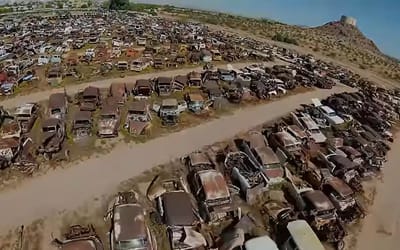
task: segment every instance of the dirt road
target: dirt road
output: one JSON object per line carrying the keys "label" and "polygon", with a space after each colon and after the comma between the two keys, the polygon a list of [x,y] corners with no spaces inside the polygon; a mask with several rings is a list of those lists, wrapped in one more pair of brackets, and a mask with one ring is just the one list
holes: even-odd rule
{"label": "dirt road", "polygon": [[323,98],[335,92],[341,92],[350,88],[338,86],[330,90],[317,90],[292,96],[267,104],[239,110],[233,115],[227,116],[195,127],[141,144],[132,145],[124,144],[117,145],[111,153],[92,158],[86,161],[77,163],[74,167],[54,171],[26,182],[14,190],[6,191],[0,195],[0,230],[6,230],[10,227],[17,225],[30,223],[35,219],[51,215],[59,211],[74,209],[83,203],[98,195],[113,192],[119,183],[157,165],[167,162],[173,158],[182,156],[203,146],[232,137],[236,134],[268,121],[272,121],[298,107],[300,103],[305,103],[316,97]]}
{"label": "dirt road", "polygon": [[[388,160],[383,171],[383,181],[377,184],[375,198],[373,206],[370,208],[369,213],[364,220],[361,231],[357,237],[357,244],[355,249],[370,250],[382,249],[387,250],[394,250],[399,249],[400,239],[400,200],[398,195],[400,184],[399,186],[400,172],[399,166],[400,158],[400,141],[398,140],[392,145],[392,149],[388,155]],[[400,134],[399,132],[396,137],[399,138]]]}
{"label": "dirt road", "polygon": [[[147,74],[142,74],[133,76],[129,76],[122,78],[115,78],[97,81],[84,83],[75,85],[68,85],[66,88],[67,93],[71,95],[88,86],[94,86],[102,88],[106,88],[110,86],[111,83],[125,82],[126,83],[134,83],[138,79],[148,79],[157,77],[161,76],[172,77],[178,75],[187,74],[192,71],[201,71],[203,67],[196,67],[198,68],[182,69],[156,72]],[[12,97],[0,102],[4,108],[12,108],[25,102],[38,102],[47,99],[53,93],[62,92],[64,88],[54,88],[54,89],[38,92],[32,93],[28,95],[24,95]],[[275,62],[269,62],[265,63],[266,66],[271,67],[275,65],[289,64],[279,60],[275,60]],[[241,68],[251,64],[252,63],[246,62],[248,63],[236,63],[230,64],[235,68]],[[227,66],[221,65],[216,65],[219,67],[224,68]]]}

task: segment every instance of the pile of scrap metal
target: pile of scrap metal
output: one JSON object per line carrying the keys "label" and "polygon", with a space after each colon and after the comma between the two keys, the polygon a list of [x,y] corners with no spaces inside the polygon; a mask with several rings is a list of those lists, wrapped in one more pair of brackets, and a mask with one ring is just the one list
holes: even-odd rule
{"label": "pile of scrap metal", "polygon": [[241,192],[245,199],[247,203],[252,204],[256,201],[257,195],[263,192],[267,189],[268,178],[264,174],[264,173],[258,163],[253,161],[246,153],[240,152],[231,152],[227,154],[224,164],[225,170],[232,180],[234,184],[240,187]]}
{"label": "pile of scrap metal", "polygon": [[39,165],[34,156],[35,155],[34,144],[31,138],[27,134],[31,129],[35,123],[39,107],[37,104],[25,104],[27,105],[22,105],[16,109],[16,112],[12,115],[7,111],[2,108],[0,110],[1,121],[0,132],[1,136],[0,141],[0,168],[3,169],[10,167],[14,167],[21,172],[28,174],[32,174],[34,170],[38,168]]}

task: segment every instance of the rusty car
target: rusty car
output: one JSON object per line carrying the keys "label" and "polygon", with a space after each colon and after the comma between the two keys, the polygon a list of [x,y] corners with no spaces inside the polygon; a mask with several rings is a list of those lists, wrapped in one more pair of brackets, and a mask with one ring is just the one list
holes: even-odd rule
{"label": "rusty car", "polygon": [[64,234],[64,238],[61,240],[57,238],[53,240],[53,243],[58,246],[62,250],[70,250],[74,249],[91,250],[103,250],[104,248],[100,238],[96,232],[93,225],[89,225],[85,227],[80,225],[74,225],[70,226],[68,232]]}
{"label": "rusty car", "polygon": [[51,118],[64,119],[66,115],[68,112],[68,99],[66,94],[64,93],[55,93],[50,95],[48,105],[48,116]]}
{"label": "rusty car", "polygon": [[37,103],[27,103],[17,107],[15,113],[14,111],[14,116],[20,125],[22,130],[22,133],[26,133],[30,132],[30,131],[34,125],[39,115],[39,111],[40,107]]}
{"label": "rusty car", "polygon": [[59,119],[55,118],[49,118],[44,120],[42,124],[41,133],[41,139],[40,144],[37,150],[38,153],[42,155],[45,159],[49,160],[57,158],[60,156],[64,159],[69,160],[69,151],[64,144],[66,137],[66,126],[64,122]]}
{"label": "rusty car", "polygon": [[346,234],[343,223],[337,216],[335,207],[328,197],[320,190],[309,190],[301,193],[300,194],[304,202],[305,206],[301,212],[300,217],[305,219],[310,225],[314,230],[320,239],[326,241],[335,245],[339,249],[343,249],[344,245],[344,241],[343,240]]}
{"label": "rusty car", "polygon": [[111,203],[106,214],[105,219],[111,219],[110,242],[110,246],[111,250],[128,249],[139,249],[156,250],[157,246],[156,239],[148,227],[146,220],[146,211],[141,204],[138,203],[137,193],[132,192],[120,192]]}
{"label": "rusty car", "polygon": [[136,135],[140,135],[143,134],[146,129],[150,126],[152,118],[149,108],[149,103],[145,100],[140,100],[136,102],[134,102],[128,106],[127,116],[126,119],[125,128],[127,128],[130,134]]}
{"label": "rusty car", "polygon": [[122,105],[126,102],[127,98],[127,91],[126,84],[124,83],[112,83],[109,88],[109,96],[110,96],[117,99],[117,103],[120,105]]}
{"label": "rusty car", "polygon": [[78,140],[84,138],[86,138],[92,135],[93,123],[92,119],[92,115],[90,111],[77,111],[74,115],[74,117],[72,123],[72,128],[71,128],[74,139],[74,140]]}
{"label": "rusty car", "polygon": [[100,117],[98,121],[98,129],[97,134],[100,138],[113,137],[118,137],[119,133],[120,119],[120,110],[118,106],[116,105],[105,104],[102,108],[100,113]]}
{"label": "rusty car", "polygon": [[101,106],[101,96],[100,89],[97,87],[89,86],[84,89],[78,93],[78,97],[77,95],[80,110],[85,111],[94,111],[99,107]]}
{"label": "rusty car", "polygon": [[[163,223],[166,225],[170,243],[171,249],[191,250],[197,249],[202,246],[206,246],[206,241],[203,235],[196,231],[195,227],[199,222],[199,218],[196,214],[196,210],[193,206],[188,187],[183,178],[163,180],[160,182],[159,176],[157,176],[150,185],[147,191],[147,196],[150,200],[155,201],[158,213],[159,213]],[[177,208],[176,204],[180,204]]]}
{"label": "rusty car", "polygon": [[133,94],[135,99],[146,99],[150,97],[153,92],[153,86],[150,80],[144,79],[141,79],[137,80],[134,88],[133,89]]}

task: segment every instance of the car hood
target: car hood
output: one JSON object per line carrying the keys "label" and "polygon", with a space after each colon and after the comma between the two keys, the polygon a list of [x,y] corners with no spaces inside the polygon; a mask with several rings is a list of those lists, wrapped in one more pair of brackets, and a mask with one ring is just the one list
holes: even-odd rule
{"label": "car hood", "polygon": [[99,130],[101,130],[114,129],[117,123],[117,120],[115,119],[103,119],[99,120]]}

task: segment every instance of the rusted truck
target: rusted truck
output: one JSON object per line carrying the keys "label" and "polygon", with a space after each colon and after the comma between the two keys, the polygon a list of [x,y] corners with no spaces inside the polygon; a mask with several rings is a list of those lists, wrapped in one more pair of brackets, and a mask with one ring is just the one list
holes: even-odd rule
{"label": "rusted truck", "polygon": [[135,99],[147,99],[152,95],[153,91],[153,86],[151,82],[147,79],[141,79],[137,80],[134,88],[133,89],[133,94]]}
{"label": "rusted truck", "polygon": [[146,220],[146,211],[141,204],[138,203],[137,193],[132,192],[123,192],[118,194],[112,202],[107,211],[105,219],[111,219],[111,223],[112,225],[110,233],[110,246],[111,250],[128,249],[140,249],[157,250],[157,246],[156,239],[148,227]]}
{"label": "rusted truck", "polygon": [[119,132],[120,120],[120,111],[118,106],[116,105],[104,104],[106,105],[103,105],[98,123],[98,129],[97,133],[100,138],[114,137],[118,137]]}
{"label": "rusted truck", "polygon": [[57,245],[61,250],[70,250],[74,249],[91,250],[103,250],[104,248],[99,236],[97,234],[93,225],[89,225],[86,227],[79,225],[74,225],[70,227],[68,232],[64,234],[64,239],[61,240],[56,238],[52,242]]}
{"label": "rusted truck", "polygon": [[133,103],[129,105],[126,119],[125,128],[127,128],[130,134],[135,135],[139,135],[143,134],[146,129],[150,126],[152,118],[149,108],[149,103],[145,100],[140,100],[138,101]]}

